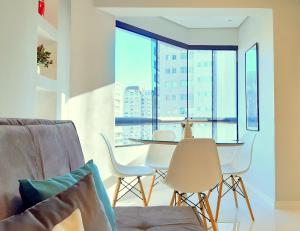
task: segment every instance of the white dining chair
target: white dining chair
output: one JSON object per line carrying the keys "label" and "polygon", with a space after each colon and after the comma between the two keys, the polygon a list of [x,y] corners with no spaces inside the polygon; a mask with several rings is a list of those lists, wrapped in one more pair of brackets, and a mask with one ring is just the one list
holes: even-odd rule
{"label": "white dining chair", "polygon": [[[155,170],[155,173],[152,178],[148,195],[147,202],[149,203],[150,199],[154,186],[158,183],[160,178],[165,179],[168,168],[175,148],[176,147],[175,145],[157,144],[150,144],[148,150],[145,161],[145,165]],[[176,137],[175,133],[173,131],[169,130],[158,130],[153,133],[153,140],[166,141],[174,141]]]}
{"label": "white dining chair", "polygon": [[[107,150],[108,164],[111,172],[113,176],[117,177],[117,183],[113,199],[112,206],[115,207],[117,202],[122,198],[128,193],[130,192],[142,200],[145,207],[147,206],[147,201],[145,196],[144,189],[143,185],[141,181],[141,177],[146,176],[150,176],[154,175],[155,171],[151,168],[146,166],[128,166],[119,164],[116,160],[114,154],[113,149],[107,137],[104,134],[100,134],[106,144]],[[135,178],[130,181],[126,181],[125,178]],[[123,195],[119,196],[119,194],[121,191]],[[136,186],[139,185],[139,188]]]}
{"label": "white dining chair", "polygon": [[223,195],[223,185],[227,186],[229,189],[233,191],[234,198],[236,207],[238,208],[238,203],[237,194],[241,195],[246,201],[247,206],[249,210],[251,218],[254,222],[254,217],[253,213],[247,193],[244,182],[243,183],[242,175],[248,171],[251,165],[253,148],[256,136],[256,132],[249,132],[244,135],[243,140],[244,144],[238,148],[230,162],[225,164],[221,166],[223,175],[221,183],[218,186],[219,190],[218,195],[217,205],[215,219],[218,220],[219,211],[222,197],[229,191],[226,191]]}
{"label": "white dining chair", "polygon": [[[214,219],[208,199],[211,188],[215,187],[220,181],[222,175],[218,153],[216,144],[213,139],[200,139],[183,139],[176,147],[170,164],[166,178],[165,183],[174,190],[170,205],[174,205],[181,206],[182,203],[198,208],[204,224],[207,229],[207,219],[211,224],[213,231],[217,231],[217,226]],[[194,195],[197,195],[198,202],[196,203],[189,199]]]}

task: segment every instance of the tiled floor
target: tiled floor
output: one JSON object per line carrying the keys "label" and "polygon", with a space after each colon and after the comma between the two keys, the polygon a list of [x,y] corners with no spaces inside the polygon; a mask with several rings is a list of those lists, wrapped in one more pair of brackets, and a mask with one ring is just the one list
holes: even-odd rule
{"label": "tiled floor", "polygon": [[[239,208],[236,210],[233,198],[233,194],[229,192],[222,200],[221,208],[218,223],[219,231],[300,231],[300,210],[276,210],[263,200],[248,189],[249,197],[252,205],[254,214],[256,219],[254,223],[252,222],[245,202],[243,198],[239,197]],[[168,205],[173,191],[165,185],[159,183],[154,189],[150,203],[150,206],[161,205]],[[120,200],[117,205],[120,206],[142,205],[141,201],[133,196],[126,196]],[[213,193],[209,200],[214,213],[216,202],[216,195]],[[144,180],[146,194],[148,191],[147,187],[149,184],[148,179]]]}

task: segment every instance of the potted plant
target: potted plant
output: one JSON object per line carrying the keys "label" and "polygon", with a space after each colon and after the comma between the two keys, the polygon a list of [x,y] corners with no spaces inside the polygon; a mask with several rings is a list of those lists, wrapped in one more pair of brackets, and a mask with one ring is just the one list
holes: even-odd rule
{"label": "potted plant", "polygon": [[49,65],[53,64],[53,60],[50,59],[51,52],[47,51],[44,46],[43,44],[42,44],[37,47],[37,71],[39,75],[40,73],[40,66],[47,68],[49,67]]}

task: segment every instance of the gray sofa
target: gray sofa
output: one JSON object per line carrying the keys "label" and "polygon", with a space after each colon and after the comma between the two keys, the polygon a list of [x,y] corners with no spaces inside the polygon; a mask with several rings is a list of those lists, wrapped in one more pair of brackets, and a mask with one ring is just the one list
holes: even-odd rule
{"label": "gray sofa", "polygon": [[[26,178],[37,179],[43,179],[65,174],[78,168],[84,164],[84,159],[79,139],[74,124],[70,121],[57,121],[41,120],[19,119],[0,119],[0,220],[18,213],[22,211],[22,201],[18,189],[19,187],[18,180]],[[203,230],[201,222],[195,214],[192,208],[186,207],[177,207],[159,206],[146,208],[140,207],[118,207],[115,209],[119,231],[137,231],[141,230],[158,231],[166,231]]]}

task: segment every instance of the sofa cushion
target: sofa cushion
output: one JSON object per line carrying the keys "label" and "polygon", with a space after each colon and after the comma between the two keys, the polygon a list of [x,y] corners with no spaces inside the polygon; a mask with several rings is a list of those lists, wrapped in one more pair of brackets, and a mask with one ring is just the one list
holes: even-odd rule
{"label": "sofa cushion", "polygon": [[0,222],[0,231],[13,231],[17,230],[28,231],[48,231],[52,230],[60,223],[64,221],[78,209],[79,209],[82,217],[82,221],[85,231],[94,231],[98,230],[105,231],[111,231],[110,225],[105,213],[102,203],[98,199],[95,189],[93,179],[91,174],[88,174],[74,185],[66,190],[53,197],[51,197],[46,200],[41,202],[22,213],[8,218]]}
{"label": "sofa cushion", "polygon": [[142,230],[153,231],[194,231],[205,230],[199,218],[195,213],[193,208],[189,207],[181,207],[159,206],[154,206],[152,207],[116,207],[115,209],[117,220],[118,226],[120,231],[138,231]]}

